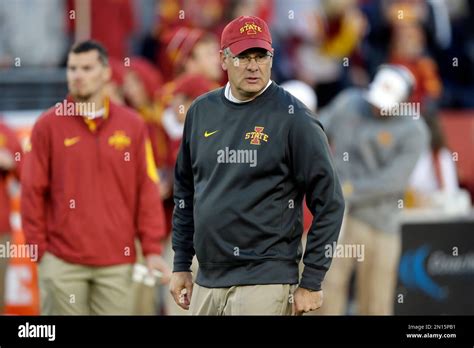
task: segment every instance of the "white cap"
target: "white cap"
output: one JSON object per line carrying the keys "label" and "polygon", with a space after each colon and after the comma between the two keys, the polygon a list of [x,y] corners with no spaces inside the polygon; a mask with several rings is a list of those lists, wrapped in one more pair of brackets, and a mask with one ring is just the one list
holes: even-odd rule
{"label": "white cap", "polygon": [[407,100],[411,89],[415,82],[415,79],[409,70],[403,66],[397,65],[384,65],[378,71],[368,89],[366,96],[367,101],[373,105],[381,109],[391,109],[398,104]]}
{"label": "white cap", "polygon": [[281,84],[281,87],[298,99],[304,104],[311,110],[315,112],[317,108],[317,96],[313,89],[307,84],[301,81],[297,80],[291,80],[285,82]]}

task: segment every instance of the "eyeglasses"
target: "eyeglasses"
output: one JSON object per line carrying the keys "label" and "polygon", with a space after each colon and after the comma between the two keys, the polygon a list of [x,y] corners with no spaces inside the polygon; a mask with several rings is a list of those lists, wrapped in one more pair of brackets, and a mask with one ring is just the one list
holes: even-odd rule
{"label": "eyeglasses", "polygon": [[256,59],[255,60],[258,65],[263,65],[268,63],[273,56],[274,55],[268,52],[265,54],[257,54],[253,56],[249,55],[242,55],[232,56],[233,61],[235,66],[244,66],[244,67],[249,65],[252,59]]}

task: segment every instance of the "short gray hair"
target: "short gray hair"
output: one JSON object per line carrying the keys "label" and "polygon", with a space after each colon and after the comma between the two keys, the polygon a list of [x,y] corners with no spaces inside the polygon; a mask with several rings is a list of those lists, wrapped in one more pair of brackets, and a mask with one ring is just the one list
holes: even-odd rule
{"label": "short gray hair", "polygon": [[233,57],[233,55],[229,47],[225,47],[227,48],[224,48],[223,52],[226,57]]}

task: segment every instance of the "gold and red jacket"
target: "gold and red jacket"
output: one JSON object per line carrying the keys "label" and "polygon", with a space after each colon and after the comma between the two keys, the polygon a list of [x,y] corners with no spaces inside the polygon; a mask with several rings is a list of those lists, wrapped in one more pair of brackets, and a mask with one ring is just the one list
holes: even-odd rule
{"label": "gold and red jacket", "polygon": [[98,120],[89,120],[81,116],[57,116],[57,108],[51,108],[40,116],[33,129],[31,139],[31,147],[25,157],[23,166],[21,207],[23,228],[27,242],[37,244],[39,249],[39,259],[47,251],[68,262],[94,266],[114,265],[134,262],[136,255],[134,244],[135,237],[139,238],[145,255],[161,252],[161,241],[164,235],[164,224],[163,209],[157,185],[158,178],[146,126],[138,114],[128,108],[106,102],[106,114]]}

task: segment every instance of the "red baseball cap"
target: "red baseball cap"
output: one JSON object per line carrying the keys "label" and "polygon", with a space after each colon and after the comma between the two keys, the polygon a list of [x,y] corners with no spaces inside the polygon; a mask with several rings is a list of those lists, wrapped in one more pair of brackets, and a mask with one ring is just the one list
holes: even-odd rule
{"label": "red baseball cap", "polygon": [[163,83],[161,74],[159,70],[151,63],[147,59],[140,57],[136,56],[131,58],[130,63],[130,69],[135,72],[138,77],[142,82],[144,86],[148,96],[153,99]]}
{"label": "red baseball cap", "polygon": [[224,29],[221,36],[221,50],[229,47],[232,54],[237,55],[246,50],[252,48],[262,48],[273,52],[271,35],[268,27],[265,21],[260,18],[253,16],[240,16],[229,23]]}
{"label": "red baseball cap", "polygon": [[190,55],[196,44],[202,39],[206,32],[200,29],[183,27],[178,27],[173,30],[168,32],[164,35],[164,39],[166,47],[166,51],[167,57],[173,65],[178,67],[182,65]]}

